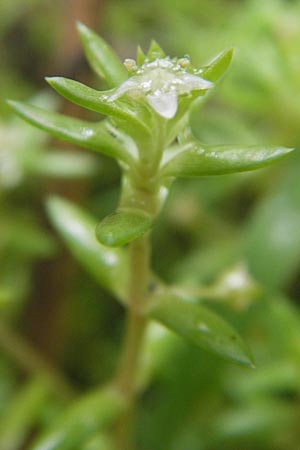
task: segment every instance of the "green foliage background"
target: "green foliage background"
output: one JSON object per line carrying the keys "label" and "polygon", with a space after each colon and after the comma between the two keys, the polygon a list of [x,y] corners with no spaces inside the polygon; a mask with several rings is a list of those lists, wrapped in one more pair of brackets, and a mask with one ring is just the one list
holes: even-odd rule
{"label": "green foliage background", "polygon": [[[251,1],[205,0],[75,1],[63,2],[3,0],[0,7],[1,66],[0,71],[1,120],[0,125],[0,309],[0,450],[30,449],[33,438],[49,428],[60,413],[64,424],[64,413],[68,406],[109,378],[117,362],[123,327],[123,311],[108,293],[95,282],[93,277],[79,266],[50,225],[44,209],[45,200],[49,194],[61,194],[87,209],[99,220],[116,208],[119,189],[119,170],[111,159],[87,154],[57,142],[13,117],[3,98],[28,99],[85,119],[88,114],[79,108],[65,104],[47,90],[43,75],[63,75],[103,89],[101,80],[90,78],[73,21],[80,19],[98,31],[124,57],[134,57],[137,42],[145,49],[154,37],[170,55],[190,54],[194,65],[200,65],[225,48],[234,46],[236,50],[231,70],[201,110],[192,112],[191,123],[195,134],[206,143],[277,144],[299,148],[300,96],[300,2],[283,0]],[[157,361],[151,382],[142,397],[137,417],[139,450],[299,450],[300,336],[299,300],[300,286],[300,192],[299,177],[300,157],[298,151],[273,167],[249,173],[176,182],[153,233],[153,267],[165,280],[193,284],[215,282],[217,276],[245,268],[258,286],[256,294],[212,304],[241,332],[253,351],[257,368],[253,371],[233,366],[174,337],[154,350]],[[85,450],[110,448],[109,436],[87,435]],[[77,449],[76,440],[66,448]]]}

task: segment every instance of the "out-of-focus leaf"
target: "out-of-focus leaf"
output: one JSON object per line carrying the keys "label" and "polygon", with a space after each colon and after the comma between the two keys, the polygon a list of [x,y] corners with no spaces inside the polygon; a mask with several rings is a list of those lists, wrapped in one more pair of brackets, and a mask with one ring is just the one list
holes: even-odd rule
{"label": "out-of-focus leaf", "polygon": [[152,40],[150,46],[149,51],[148,49],[147,57],[152,60],[159,58],[163,58],[166,56],[164,51],[163,50],[155,40]]}
{"label": "out-of-focus leaf", "polygon": [[116,449],[111,438],[103,433],[101,433],[89,440],[88,443],[84,446],[83,450],[116,450]]}
{"label": "out-of-focus leaf", "polygon": [[293,149],[281,147],[273,147],[251,146],[246,147],[222,145],[212,146],[205,146],[195,140],[190,144],[186,144],[186,148],[175,156],[162,167],[162,175],[167,176],[190,177],[214,175],[219,175],[238,172],[254,170],[265,166],[275,161],[280,159],[292,151]]}
{"label": "out-of-focus leaf", "polygon": [[83,24],[79,22],[77,28],[88,60],[92,68],[99,76],[104,78],[110,88],[117,86],[127,79],[127,72],[121,61],[114,51],[100,36]]}
{"label": "out-of-focus leaf", "polygon": [[131,209],[121,209],[107,216],[96,228],[96,234],[97,238],[101,244],[109,246],[122,246],[141,236],[151,228],[152,224],[152,218],[147,214],[142,211],[135,209]]}
{"label": "out-of-focus leaf", "polygon": [[127,161],[131,159],[123,146],[111,135],[106,126],[105,122],[97,123],[92,123],[69,117],[57,113],[49,112],[43,109],[27,104],[21,102],[9,101],[10,105],[18,115],[32,124],[50,133],[56,137],[105,154],[112,157]]}
{"label": "out-of-focus leaf", "polygon": [[74,450],[81,449],[88,439],[94,434],[112,425],[117,418],[124,410],[126,403],[123,397],[112,387],[108,386],[97,391],[92,392],[75,402],[62,416],[58,418],[57,423],[53,425],[52,429],[34,443],[30,450]]}
{"label": "out-of-focus leaf", "polygon": [[246,226],[245,235],[245,249],[250,269],[255,278],[271,287],[269,288],[276,289],[282,287],[295,276],[299,267],[300,259],[300,200],[299,177],[299,158],[295,158],[291,157],[290,164],[287,171],[283,172],[282,179],[278,181],[271,191],[259,202]]}
{"label": "out-of-focus leaf", "polygon": [[0,448],[4,450],[19,450],[26,441],[35,425],[36,421],[41,413],[42,408],[44,408],[47,397],[49,393],[49,386],[44,379],[34,379],[26,384],[16,396],[16,397],[10,404],[0,423]]}
{"label": "out-of-focus leaf", "polygon": [[101,285],[122,299],[126,296],[127,291],[128,267],[127,254],[120,249],[113,249],[105,247],[98,242],[95,235],[96,222],[94,221],[78,207],[67,201],[56,197],[51,197],[47,203],[49,216],[54,226],[64,239],[74,256],[84,268],[88,270]]}
{"label": "out-of-focus leaf", "polygon": [[145,53],[144,52],[140,46],[137,47],[137,52],[136,59],[137,63],[139,66],[143,64],[144,64],[146,57]]}
{"label": "out-of-focus leaf", "polygon": [[297,421],[294,410],[288,406],[285,402],[271,399],[264,400],[255,402],[255,403],[226,412],[218,419],[214,425],[214,436],[216,440],[216,448],[218,448],[221,442],[223,446],[227,439],[231,439],[242,437],[254,437],[260,435],[270,436],[277,430],[285,429],[293,420]]}
{"label": "out-of-focus leaf", "polygon": [[39,175],[61,178],[65,179],[70,178],[79,178],[88,177],[94,175],[98,172],[99,174],[99,161],[94,158],[93,155],[80,153],[60,151],[54,150],[55,151],[40,154],[28,164],[30,170]]}
{"label": "out-of-focus leaf", "polygon": [[203,68],[203,72],[201,72],[201,76],[206,79],[210,81],[215,82],[219,80],[224,74],[228,68],[231,62],[234,52],[233,47],[229,49],[224,51],[219,55],[212,60],[208,65]]}
{"label": "out-of-focus leaf", "polygon": [[157,320],[167,327],[181,336],[201,347],[211,351],[231,361],[247,367],[253,367],[253,360],[249,349],[247,345],[233,328],[221,318],[204,306],[198,304],[187,299],[184,293],[165,290],[164,292],[152,298],[148,305],[147,312],[150,317]]}

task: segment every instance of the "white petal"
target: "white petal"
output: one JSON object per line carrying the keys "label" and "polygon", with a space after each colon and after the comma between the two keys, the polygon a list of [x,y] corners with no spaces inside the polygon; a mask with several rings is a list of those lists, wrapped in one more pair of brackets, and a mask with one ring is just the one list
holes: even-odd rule
{"label": "white petal", "polygon": [[182,83],[178,84],[178,89],[179,93],[186,93],[195,90],[208,89],[212,87],[213,87],[213,83],[200,77],[199,76],[188,73],[183,73],[185,74],[180,74],[179,78],[181,82]]}
{"label": "white petal", "polygon": [[158,114],[167,119],[170,119],[174,117],[177,111],[178,104],[177,95],[176,91],[168,92],[163,92],[158,90],[153,93],[147,95],[147,99],[149,103]]}

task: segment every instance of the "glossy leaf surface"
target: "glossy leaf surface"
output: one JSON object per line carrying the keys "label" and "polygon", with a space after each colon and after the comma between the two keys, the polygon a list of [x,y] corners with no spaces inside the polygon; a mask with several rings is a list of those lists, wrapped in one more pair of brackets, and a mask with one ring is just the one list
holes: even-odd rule
{"label": "glossy leaf surface", "polygon": [[222,145],[212,146],[203,145],[195,141],[191,145],[187,144],[185,149],[179,153],[162,168],[162,174],[167,176],[190,177],[216,175],[247,171],[258,169],[280,159],[292,151],[293,149],[281,147],[273,147],[251,146],[246,147]]}
{"label": "glossy leaf surface", "polygon": [[151,228],[152,220],[150,216],[141,211],[134,209],[122,209],[107,216],[96,228],[96,235],[99,242],[104,245],[111,246],[122,246],[141,236]]}
{"label": "glossy leaf surface", "polygon": [[96,33],[81,23],[78,23],[78,31],[88,60],[92,68],[99,76],[104,78],[109,87],[115,87],[122,83],[127,77],[127,73],[121,61],[112,48]]}
{"label": "glossy leaf surface", "polygon": [[61,235],[70,249],[73,255],[85,269],[87,269],[99,283],[120,298],[124,298],[127,290],[127,254],[120,249],[113,249],[103,246],[96,240],[95,231],[96,222],[94,221],[78,207],[67,201],[53,196],[47,203],[49,216],[54,226]]}
{"label": "glossy leaf surface", "polygon": [[57,113],[49,112],[43,109],[28,104],[12,101],[8,102],[17,114],[30,123],[50,133],[54,136],[73,143],[105,154],[112,157],[127,161],[128,157],[124,148],[116,139],[114,139],[107,129],[105,123],[92,123],[69,117]]}
{"label": "glossy leaf surface", "polygon": [[186,299],[184,295],[170,291],[166,291],[158,296],[154,297],[152,302],[148,307],[148,314],[153,318],[157,320],[170,329],[198,346],[216,353],[226,359],[244,366],[253,367],[253,360],[249,348],[236,331],[232,327],[216,314],[204,306],[198,304]]}
{"label": "glossy leaf surface", "polygon": [[96,112],[118,118],[128,122],[136,127],[141,128],[147,131],[146,126],[138,119],[134,113],[124,106],[121,108],[116,106],[115,102],[108,101],[107,94],[96,90],[76,81],[62,77],[47,77],[46,79],[53,89],[55,89],[58,93],[74,103]]}
{"label": "glossy leaf surface", "polygon": [[57,424],[53,426],[52,430],[47,433],[32,446],[30,450],[71,450],[80,449],[93,434],[111,425],[123,411],[125,406],[125,401],[112,387],[106,387],[85,396],[76,402],[58,420]]}

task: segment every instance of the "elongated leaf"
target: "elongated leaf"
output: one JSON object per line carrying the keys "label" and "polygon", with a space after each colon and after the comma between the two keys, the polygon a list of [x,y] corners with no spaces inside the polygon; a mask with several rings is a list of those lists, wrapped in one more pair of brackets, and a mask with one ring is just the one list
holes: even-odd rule
{"label": "elongated leaf", "polygon": [[124,147],[108,131],[104,122],[98,124],[84,121],[74,118],[65,116],[61,114],[45,111],[45,110],[25,103],[13,101],[7,101],[18,115],[37,127],[49,132],[56,137],[105,154],[109,156],[129,162],[131,158]]}
{"label": "elongated leaf", "polygon": [[299,270],[300,260],[300,204],[299,173],[300,155],[293,154],[287,163],[284,169],[284,176],[276,182],[272,189],[257,205],[252,214],[251,218],[247,224],[244,232],[245,240],[245,252],[251,272],[257,280],[263,283],[273,290],[283,289],[293,280]]}
{"label": "elongated leaf", "polygon": [[249,348],[236,331],[232,327],[216,314],[212,312],[206,307],[187,300],[185,296],[181,294],[166,290],[162,294],[155,296],[149,305],[147,311],[151,318],[156,319],[168,328],[202,348],[209,350],[221,356],[226,359],[244,366],[253,367],[253,360]]}
{"label": "elongated leaf", "polygon": [[69,100],[79,105],[99,113],[115,117],[123,120],[148,133],[149,131],[146,126],[135,116],[133,112],[120,108],[113,102],[108,101],[108,94],[93,89],[83,84],[73,80],[62,77],[47,77],[46,80],[57,92]]}
{"label": "elongated leaf", "polygon": [[290,153],[293,149],[281,147],[274,147],[252,146],[245,147],[224,145],[210,146],[205,146],[195,141],[191,145],[187,144],[186,149],[179,153],[162,167],[162,174],[167,176],[190,177],[200,176],[217,175],[254,170],[266,166]]}
{"label": "elongated leaf", "polygon": [[54,136],[65,140],[113,157],[122,159],[124,161],[131,161],[131,157],[126,153],[126,149],[109,133],[104,122],[100,123],[93,123],[71,117],[67,117],[61,114],[46,111],[41,108],[24,103],[8,100],[9,104],[19,116],[41,129],[49,132]]}
{"label": "elongated leaf", "polygon": [[232,47],[229,49],[224,51],[219,55],[209,64],[203,68],[203,72],[201,74],[202,77],[210,81],[215,82],[219,80],[224,74],[227,70],[232,60],[233,55],[234,51]]}
{"label": "elongated leaf", "polygon": [[97,34],[83,24],[79,22],[77,27],[88,60],[92,68],[99,76],[104,78],[109,87],[115,87],[117,86],[127,79],[127,72],[121,61],[112,48]]}
{"label": "elongated leaf", "polygon": [[22,390],[10,404],[0,422],[0,448],[4,450],[19,450],[24,444],[31,433],[42,410],[46,405],[47,398],[49,395],[50,389],[47,383],[42,379],[34,379],[26,384]]}
{"label": "elongated leaf", "polygon": [[96,236],[100,243],[109,246],[121,246],[141,236],[150,229],[152,225],[152,221],[151,217],[142,211],[135,209],[120,209],[120,210],[107,216],[96,228]]}
{"label": "elongated leaf", "polygon": [[112,425],[113,423],[124,410],[126,403],[123,397],[115,390],[111,387],[106,387],[94,392],[92,392],[82,398],[69,408],[67,412],[58,418],[57,424],[31,447],[31,450],[68,450],[81,449],[88,439],[94,434]]}
{"label": "elongated leaf", "polygon": [[62,236],[74,256],[84,268],[88,270],[101,285],[122,299],[126,296],[127,290],[128,269],[127,258],[127,254],[120,249],[112,249],[101,245],[96,239],[95,232],[96,222],[94,221],[78,207],[67,201],[56,197],[51,197],[47,203],[48,211],[51,221],[57,230]]}
{"label": "elongated leaf", "polygon": [[82,178],[92,176],[100,172],[99,167],[99,162],[93,155],[84,153],[53,150],[52,152],[43,153],[39,155],[33,160],[28,162],[27,165],[28,169],[36,174],[44,176],[56,177],[66,179]]}

